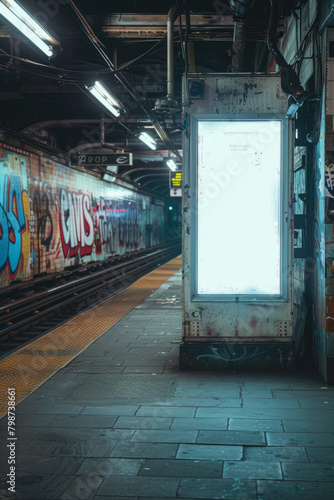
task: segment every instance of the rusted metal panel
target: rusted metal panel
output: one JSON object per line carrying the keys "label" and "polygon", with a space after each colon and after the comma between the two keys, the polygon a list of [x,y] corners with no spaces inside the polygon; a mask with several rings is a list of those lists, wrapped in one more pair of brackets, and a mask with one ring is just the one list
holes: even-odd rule
{"label": "rusted metal panel", "polygon": [[[226,346],[235,343],[253,342],[257,344],[272,342],[279,344],[290,343],[290,353],[293,340],[293,297],[292,284],[293,280],[292,253],[293,248],[292,179],[292,163],[291,144],[286,143],[285,162],[289,166],[285,180],[286,195],[282,202],[282,217],[286,230],[286,238],[284,242],[285,262],[282,272],[286,283],[286,295],[281,299],[256,296],[231,298],[221,297],[217,295],[204,297],[193,292],[197,274],[196,261],[198,221],[198,193],[194,186],[197,166],[196,151],[197,146],[192,143],[192,135],[195,117],[204,116],[209,119],[222,115],[227,119],[238,119],[242,114],[247,122],[247,116],[255,120],[266,116],[279,117],[284,121],[288,137],[292,136],[291,125],[284,118],[287,108],[287,100],[280,90],[280,79],[277,75],[217,74],[192,74],[184,83],[184,102],[186,106],[188,128],[184,136],[184,183],[183,206],[183,315],[184,325],[183,338],[185,347],[180,350],[183,357],[187,345],[221,343]],[[230,214],[216,213],[215,218],[217,232],[221,226],[222,219]],[[224,244],[230,245],[234,234],[226,234]],[[246,260],[240,263],[247,275],[247,267],[253,265]],[[224,153],[222,149],[220,161],[224,163]],[[244,244],[245,256],[247,252],[247,240]],[[217,270],[220,262],[216,262]]]}

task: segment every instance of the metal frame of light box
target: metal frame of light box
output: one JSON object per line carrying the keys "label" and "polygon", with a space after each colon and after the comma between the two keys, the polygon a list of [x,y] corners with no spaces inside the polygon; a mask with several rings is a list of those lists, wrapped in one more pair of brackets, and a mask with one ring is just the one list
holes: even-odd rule
{"label": "metal frame of light box", "polygon": [[[288,212],[289,149],[288,118],[282,114],[219,114],[215,115],[211,114],[193,114],[190,118],[190,142],[189,161],[191,166],[195,165],[195,168],[191,168],[189,173],[191,190],[190,189],[191,199],[196,199],[196,209],[191,211],[191,253],[190,257],[191,267],[194,271],[191,275],[191,301],[198,302],[254,302],[258,303],[263,302],[288,302],[288,244],[288,231],[289,217],[285,217],[283,213]],[[198,198],[198,187],[197,183],[198,179],[198,122],[203,121],[280,121],[282,125],[281,132],[280,208],[280,284],[281,294],[198,294],[198,247],[197,243],[198,239],[198,220],[197,216]]]}

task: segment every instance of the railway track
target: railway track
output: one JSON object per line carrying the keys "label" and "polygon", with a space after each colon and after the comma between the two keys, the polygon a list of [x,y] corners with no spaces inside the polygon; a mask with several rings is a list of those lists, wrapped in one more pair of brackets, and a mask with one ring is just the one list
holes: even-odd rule
{"label": "railway track", "polygon": [[174,242],[124,256],[113,257],[105,261],[71,269],[62,274],[40,277],[34,280],[11,287],[0,293],[0,358],[5,356],[63,323],[71,317],[118,292],[145,274],[174,257],[180,253],[180,241]]}

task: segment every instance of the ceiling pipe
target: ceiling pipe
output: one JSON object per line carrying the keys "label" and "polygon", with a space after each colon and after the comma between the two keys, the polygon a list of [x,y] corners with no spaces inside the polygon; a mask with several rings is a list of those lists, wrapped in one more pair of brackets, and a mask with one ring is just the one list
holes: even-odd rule
{"label": "ceiling pipe", "polygon": [[[141,97],[131,85],[127,81],[120,71],[120,73],[115,73],[115,67],[105,51],[104,46],[97,37],[87,21],[72,0],[67,0],[65,6],[69,10],[80,27],[88,40],[92,45],[110,70],[114,75],[117,80],[126,90],[139,105],[150,120],[158,135],[163,142],[168,148],[173,151],[181,162],[182,158],[176,149],[166,130],[144,105]],[[119,123],[125,128],[126,128],[129,133],[134,134],[131,130],[126,127],[124,123],[116,119],[114,120]],[[83,90],[79,85],[78,87]]]}
{"label": "ceiling pipe", "polygon": [[279,67],[281,75],[281,87],[284,93],[290,96],[297,98],[305,93],[298,76],[292,66],[288,64],[278,47],[276,39],[276,34],[279,18],[278,0],[270,0],[271,8],[267,37],[267,44],[269,50]]}
{"label": "ceiling pipe", "polygon": [[178,7],[175,5],[170,8],[168,13],[167,20],[167,99],[174,99],[174,22],[177,17]]}
{"label": "ceiling pipe", "polygon": [[[244,58],[246,42],[246,22],[242,19],[235,19],[234,24],[233,44],[232,55],[232,59],[231,68],[232,72],[242,72],[244,64]],[[234,10],[235,14],[238,18],[242,18],[247,15],[249,11],[253,6],[254,0],[230,0],[230,7]]]}
{"label": "ceiling pipe", "polygon": [[233,44],[232,55],[232,60],[231,69],[233,73],[243,72],[244,57],[246,42],[246,23],[242,21],[235,21],[234,26]]}

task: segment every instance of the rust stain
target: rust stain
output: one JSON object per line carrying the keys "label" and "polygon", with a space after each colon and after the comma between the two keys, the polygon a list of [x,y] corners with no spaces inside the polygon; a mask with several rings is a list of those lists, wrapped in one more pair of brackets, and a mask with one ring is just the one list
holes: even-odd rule
{"label": "rust stain", "polygon": [[208,336],[212,336],[214,334],[214,330],[211,326],[207,324],[206,327],[206,332]]}
{"label": "rust stain", "polygon": [[258,323],[258,318],[253,315],[253,317],[252,315],[250,321],[250,325],[252,328],[256,328],[256,327]]}

